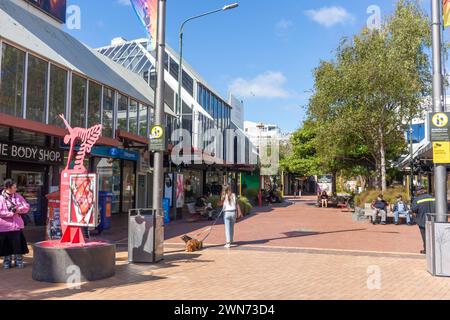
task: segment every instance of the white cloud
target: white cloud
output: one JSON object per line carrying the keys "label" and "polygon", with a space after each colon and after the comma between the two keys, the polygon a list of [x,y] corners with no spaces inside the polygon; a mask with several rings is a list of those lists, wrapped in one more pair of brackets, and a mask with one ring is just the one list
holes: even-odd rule
{"label": "white cloud", "polygon": [[283,19],[276,24],[276,28],[279,30],[286,30],[291,28],[292,26],[293,28],[293,22],[291,20]]}
{"label": "white cloud", "polygon": [[344,24],[349,22],[353,22],[355,20],[354,16],[349,13],[346,9],[338,6],[332,7],[324,7],[320,9],[316,10],[308,10],[304,13],[308,16],[313,20],[322,25],[326,27],[331,27],[337,24]]}
{"label": "white cloud", "polygon": [[132,5],[131,4],[131,1],[129,0],[116,0],[117,3],[121,5],[128,6]]}
{"label": "white cloud", "polygon": [[243,98],[250,98],[254,97],[261,98],[289,98],[293,95],[285,89],[283,87],[287,80],[285,76],[280,72],[267,71],[251,79],[238,78],[232,81],[229,87],[229,91],[236,96]]}

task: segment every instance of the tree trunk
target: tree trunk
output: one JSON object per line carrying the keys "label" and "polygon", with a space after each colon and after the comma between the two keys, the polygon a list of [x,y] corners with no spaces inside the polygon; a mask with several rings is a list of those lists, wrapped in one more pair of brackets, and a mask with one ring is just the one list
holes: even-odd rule
{"label": "tree trunk", "polygon": [[335,171],[333,171],[332,176],[333,176],[332,181],[332,194],[335,195],[337,194],[336,185],[337,181],[336,181],[337,176],[337,172]]}
{"label": "tree trunk", "polygon": [[381,189],[383,193],[386,192],[387,188],[386,173],[386,154],[384,142],[384,135],[383,130],[380,126],[379,134],[380,142],[379,147],[380,145],[380,161],[381,181]]}

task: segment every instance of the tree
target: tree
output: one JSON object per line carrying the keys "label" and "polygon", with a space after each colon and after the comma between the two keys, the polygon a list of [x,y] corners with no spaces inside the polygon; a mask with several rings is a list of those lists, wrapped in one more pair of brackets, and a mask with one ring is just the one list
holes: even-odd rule
{"label": "tree", "polygon": [[419,113],[421,104],[425,95],[429,94],[431,80],[428,56],[425,51],[430,44],[430,30],[426,16],[415,1],[399,0],[393,15],[383,24],[382,29],[372,31],[364,29],[352,39],[344,38],[338,48],[335,61],[323,61],[315,71],[315,91],[310,101],[309,108],[310,118],[321,125],[316,135],[323,141],[322,147],[318,146],[318,153],[328,157],[332,163],[342,158],[365,160],[374,165],[378,178],[378,185],[384,193],[387,186],[386,172],[388,161],[397,158],[405,148],[404,133],[410,119]]}

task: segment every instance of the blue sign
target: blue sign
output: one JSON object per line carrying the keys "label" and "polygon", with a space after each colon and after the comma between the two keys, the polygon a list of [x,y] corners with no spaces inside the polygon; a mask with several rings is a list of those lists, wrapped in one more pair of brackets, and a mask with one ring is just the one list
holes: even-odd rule
{"label": "blue sign", "polygon": [[[94,146],[91,151],[91,155],[93,156],[110,158],[126,160],[133,161],[139,161],[140,156],[139,152],[135,151],[122,149],[113,147],[101,146]],[[61,148],[65,150],[69,150],[67,145],[62,145]],[[78,151],[80,146],[76,146],[73,151]]]}

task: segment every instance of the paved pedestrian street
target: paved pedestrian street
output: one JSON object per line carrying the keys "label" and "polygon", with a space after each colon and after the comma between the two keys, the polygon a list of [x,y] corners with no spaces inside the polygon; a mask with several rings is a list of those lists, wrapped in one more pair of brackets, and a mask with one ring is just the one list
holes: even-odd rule
{"label": "paved pedestrian street", "polygon": [[[83,283],[77,288],[77,283],[61,284],[41,283],[31,280],[32,253],[26,257],[27,267],[22,270],[0,270],[0,298],[5,299],[153,299],[159,300],[176,299],[198,300],[215,299],[245,300],[252,299],[394,299],[450,299],[450,279],[433,277],[427,273],[425,257],[413,252],[420,247],[420,237],[415,227],[399,226],[373,226],[365,222],[352,222],[349,214],[337,209],[321,209],[313,207],[310,200],[293,202],[289,206],[273,207],[271,211],[253,214],[237,225],[237,240],[240,246],[227,250],[220,243],[223,230],[221,225],[216,227],[204,250],[193,253],[185,253],[183,246],[175,235],[190,231],[195,233],[203,229],[203,223],[196,227],[191,224],[178,222],[166,227],[167,240],[165,247],[165,260],[155,265],[128,264],[126,243],[118,240],[116,275],[110,279],[89,283]],[[290,237],[282,234],[299,227],[303,224],[316,232]],[[321,231],[319,225],[327,215],[329,223],[321,228],[335,232]],[[368,250],[379,248],[386,250]],[[344,231],[356,229],[360,231]]]}

